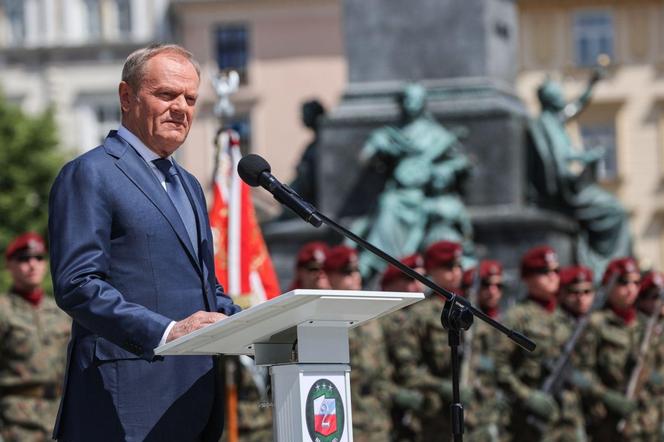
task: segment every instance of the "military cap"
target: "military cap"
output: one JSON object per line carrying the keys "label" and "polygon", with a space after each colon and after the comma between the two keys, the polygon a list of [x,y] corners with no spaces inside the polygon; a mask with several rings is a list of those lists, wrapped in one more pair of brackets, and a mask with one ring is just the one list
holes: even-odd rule
{"label": "military cap", "polygon": [[639,295],[640,295],[649,291],[652,289],[657,289],[661,290],[664,286],[664,276],[661,272],[649,271],[644,277],[641,283],[639,291]]}
{"label": "military cap", "polygon": [[548,246],[538,246],[527,251],[523,256],[521,262],[521,277],[523,278],[535,274],[544,272],[547,270],[555,270],[558,266],[558,257],[554,249]]}
{"label": "military cap", "polygon": [[611,279],[616,275],[619,277],[623,276],[629,273],[638,273],[639,271],[638,266],[635,259],[631,257],[625,257],[616,259],[610,262],[605,271],[602,280],[602,285],[608,284]]}
{"label": "military cap", "polygon": [[358,255],[356,249],[343,245],[339,245],[329,249],[324,263],[322,268],[327,272],[349,272],[357,269],[358,261]]}
{"label": "military cap", "polygon": [[462,256],[462,248],[459,243],[450,241],[440,241],[433,244],[428,248],[426,250],[424,256],[425,266],[427,270],[441,266],[460,263],[460,260]]}
{"label": "military cap", "polygon": [[560,286],[566,286],[578,283],[587,282],[593,282],[593,273],[591,269],[587,267],[583,266],[569,266],[562,269],[560,273]]}
{"label": "military cap", "polygon": [[46,247],[44,239],[38,234],[34,232],[27,232],[17,237],[10,243],[5,252],[5,258],[8,260],[21,254],[31,256],[38,255],[42,255],[46,253]]}
{"label": "military cap", "polygon": [[[493,260],[481,260],[479,267],[479,277],[481,280],[485,280],[493,276],[498,276],[502,275],[503,271],[502,265],[499,261]],[[475,275],[476,266],[465,271],[463,275],[462,283],[462,287],[468,288],[472,285],[473,279]]]}
{"label": "military cap", "polygon": [[[403,273],[398,269],[394,266],[390,265],[386,270],[383,275],[380,282],[381,288],[392,282],[401,279],[407,279],[411,277]],[[409,267],[413,269],[422,268],[424,267],[424,260],[420,254],[413,254],[401,259],[400,262]]]}
{"label": "military cap", "polygon": [[314,263],[322,267],[322,266],[326,259],[327,252],[329,251],[329,247],[326,243],[319,241],[313,241],[305,244],[301,247],[297,255],[296,265],[298,268],[307,266],[307,264]]}

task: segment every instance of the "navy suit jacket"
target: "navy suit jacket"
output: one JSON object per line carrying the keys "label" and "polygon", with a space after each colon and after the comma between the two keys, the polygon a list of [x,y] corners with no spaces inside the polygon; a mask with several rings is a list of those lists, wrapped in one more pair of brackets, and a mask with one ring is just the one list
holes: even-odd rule
{"label": "navy suit jacket", "polygon": [[223,415],[215,379],[215,365],[212,356],[174,356],[157,358],[153,352],[169,323],[183,319],[199,310],[216,311],[230,315],[240,310],[224,293],[214,274],[212,239],[203,192],[197,180],[177,165],[196,215],[199,243],[197,256],[179,214],[149,166],[129,144],[112,131],[102,145],[80,156],[63,167],[51,190],[49,205],[49,232],[52,276],[57,304],[73,318],[72,335],[68,350],[68,363],[63,396],[53,437],[66,441],[93,441],[144,440],[187,441],[203,439],[218,440],[223,427]]}

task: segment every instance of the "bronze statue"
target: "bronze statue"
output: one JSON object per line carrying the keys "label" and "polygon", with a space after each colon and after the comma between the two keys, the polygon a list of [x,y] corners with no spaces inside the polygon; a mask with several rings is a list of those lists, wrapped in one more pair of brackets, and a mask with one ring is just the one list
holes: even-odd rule
{"label": "bronze statue", "polygon": [[[384,191],[380,194],[376,211],[356,222],[353,229],[372,243],[393,256],[400,257],[411,254],[439,240],[446,239],[462,243],[466,253],[472,253],[472,225],[459,194],[460,184],[470,169],[470,163],[465,155],[461,152],[457,134],[444,128],[426,110],[426,89],[418,84],[409,84],[404,89],[399,102],[403,119],[399,126],[386,125],[371,133],[360,154],[360,161],[365,164],[375,160],[392,170],[387,179]],[[385,264],[368,252],[360,255],[360,266],[363,276],[368,277],[383,270]]]}
{"label": "bronze statue", "polygon": [[560,212],[578,221],[580,228],[580,236],[577,253],[577,260],[592,267],[596,275],[601,275],[608,261],[615,257],[631,255],[631,243],[627,213],[618,200],[596,183],[592,169],[604,155],[604,149],[599,146],[584,149],[574,147],[565,127],[566,123],[580,114],[588,106],[594,85],[603,77],[603,69],[597,68],[593,73],[583,94],[573,102],[566,102],[559,84],[547,79],[538,89],[538,97],[542,108],[540,116],[530,122],[530,133],[532,142],[529,148],[529,174],[531,189],[531,199],[540,206]]}

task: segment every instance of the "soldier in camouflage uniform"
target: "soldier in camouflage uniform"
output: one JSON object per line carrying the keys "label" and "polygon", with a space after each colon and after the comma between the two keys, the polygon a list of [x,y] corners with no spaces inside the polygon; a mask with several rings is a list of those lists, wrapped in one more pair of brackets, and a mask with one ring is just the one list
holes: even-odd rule
{"label": "soldier in camouflage uniform", "polygon": [[[523,333],[538,344],[534,352],[529,352],[505,339],[500,339],[500,347],[496,354],[498,370],[497,379],[510,401],[511,411],[509,431],[515,441],[541,440],[546,441],[573,441],[582,440],[582,428],[583,422],[579,414],[579,422],[569,422],[561,418],[561,408],[578,407],[577,396],[564,394],[557,398],[540,389],[544,381],[550,373],[551,366],[561,354],[561,350],[570,336],[569,328],[561,325],[564,320],[563,315],[557,305],[557,297],[559,286],[559,265],[556,253],[549,246],[540,246],[527,251],[521,262],[521,275],[528,291],[526,299],[511,309],[506,316],[505,325]],[[537,426],[533,421],[534,417],[540,421]]]}
{"label": "soldier in camouflage uniform", "polygon": [[[464,415],[466,427],[466,441],[497,441],[505,438],[509,412],[506,401],[496,382],[495,353],[501,334],[491,326],[480,320],[475,320],[472,326],[472,338],[470,360],[466,360],[467,355],[463,355],[462,367],[468,363],[468,387],[473,390],[472,400],[464,405]],[[475,276],[479,278],[478,292],[475,299],[471,299],[479,309],[493,319],[500,320],[499,304],[502,297],[503,283],[503,270],[500,262],[492,260],[482,260],[477,268],[470,269],[464,272],[463,283],[465,296],[475,296],[470,294]],[[466,331],[461,337],[467,340],[470,336]]]}
{"label": "soldier in camouflage uniform", "polygon": [[[662,314],[664,306],[660,306],[660,311],[653,330],[646,360],[648,362],[641,378],[643,383],[638,399],[639,407],[637,411],[641,431],[640,440],[664,440],[664,435],[662,425],[664,425],[664,321]],[[655,312],[657,301],[662,294],[664,287],[664,276],[660,272],[650,271],[643,276],[636,303],[637,313],[640,325],[645,329],[650,319]]]}
{"label": "soldier in camouflage uniform", "polygon": [[[379,321],[373,320],[351,330],[349,334],[351,373],[350,379],[353,427],[353,434],[355,442],[381,442],[388,441],[392,432],[392,423],[390,414],[391,404],[391,368],[388,362],[385,341]],[[326,257],[324,268],[333,290],[362,290],[362,282],[358,265],[358,255],[355,249],[340,245],[330,249]]]}
{"label": "soldier in camouflage uniform", "polygon": [[0,437],[7,442],[29,442],[50,440],[58,409],[66,360],[66,351],[72,322],[56,305],[51,297],[46,297],[41,287],[46,271],[46,249],[43,239],[35,233],[27,233],[15,239],[6,250],[5,256],[12,281],[12,286],[8,294],[0,296]]}
{"label": "soldier in camouflage uniform", "polygon": [[[424,402],[419,416],[421,431],[412,439],[416,441],[440,441],[451,436],[451,420],[449,407],[452,399],[451,360],[447,331],[441,326],[440,317],[446,300],[435,294],[430,294],[426,299],[417,303],[407,310],[407,317],[404,322],[401,332],[393,344],[398,349],[396,366],[397,378],[402,380],[405,387],[418,390],[424,395]],[[447,290],[459,293],[461,284],[462,274],[461,264],[462,250],[460,244],[447,241],[433,243],[424,253],[426,272],[438,285]],[[461,386],[461,403],[467,403],[471,396],[471,389]]]}
{"label": "soldier in camouflage uniform", "polygon": [[[591,380],[591,385],[584,397],[584,404],[588,433],[592,440],[605,441],[650,440],[644,435],[648,430],[636,409],[639,405],[638,401],[626,398],[627,385],[636,361],[644,326],[638,319],[634,304],[637,297],[641,277],[635,261],[631,258],[622,258],[610,262],[601,282],[606,286],[611,281],[616,281],[608,289],[608,297],[605,307],[591,315],[588,333],[593,337],[590,348],[586,349],[585,367],[582,367],[587,378]],[[623,419],[628,423],[621,434],[617,429],[618,423]]]}
{"label": "soldier in camouflage uniform", "polygon": [[[400,442],[412,441],[421,430],[421,425],[418,415],[423,402],[423,396],[419,391],[402,387],[394,395],[392,411],[392,418],[394,429],[392,440]],[[380,319],[386,340],[388,359],[391,367],[395,366],[400,359],[399,354],[402,349],[398,344],[409,317],[408,311],[410,307],[392,313]],[[415,279],[406,275],[394,266],[389,266],[382,276],[380,284],[383,291],[407,292],[424,292],[425,286]],[[420,254],[414,254],[401,259],[402,263],[421,274],[425,274],[424,259]],[[395,385],[404,385],[406,380],[398,377],[399,371],[394,369],[393,380]]]}

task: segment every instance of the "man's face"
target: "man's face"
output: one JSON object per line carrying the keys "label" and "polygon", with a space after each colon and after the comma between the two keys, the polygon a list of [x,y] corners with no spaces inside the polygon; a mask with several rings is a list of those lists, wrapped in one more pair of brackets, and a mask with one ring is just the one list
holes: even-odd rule
{"label": "man's face", "polygon": [[480,281],[480,288],[478,297],[478,301],[481,308],[485,310],[493,309],[497,308],[501,299],[503,287],[502,275],[492,275]]}
{"label": "man's face", "polygon": [[529,295],[541,300],[546,301],[555,296],[558,292],[560,279],[559,276],[559,266],[555,263],[532,274],[525,278],[525,282]]}
{"label": "man's face", "polygon": [[328,279],[333,290],[362,290],[362,284],[361,275],[357,266],[352,266],[348,268],[336,271],[330,271],[328,274]]}
{"label": "man's face", "polygon": [[193,65],[185,58],[177,54],[165,52],[152,57],[145,65],[143,79],[136,92],[125,82],[120,83],[119,92],[123,115],[122,123],[149,148],[163,157],[171,155],[185,140],[191,127],[198,95],[199,77]]}
{"label": "man's face", "polygon": [[632,306],[637,299],[640,281],[640,274],[636,272],[632,272],[619,276],[609,296],[608,302],[614,307],[622,309],[628,308]]}
{"label": "man's face", "polygon": [[327,275],[323,270],[321,264],[314,262],[310,262],[301,267],[298,267],[297,272],[297,278],[300,283],[300,287],[304,289],[330,289],[331,287]]}
{"label": "man's face", "polygon": [[595,292],[592,282],[587,281],[572,284],[562,289],[560,301],[567,309],[576,315],[579,316],[585,315],[590,309],[594,300]]}
{"label": "man's face", "polygon": [[461,286],[463,272],[460,263],[454,262],[449,264],[437,266],[429,269],[429,276],[436,284],[449,291],[458,291]]}
{"label": "man's face", "polygon": [[21,255],[11,258],[7,262],[7,267],[12,279],[12,283],[15,288],[21,291],[28,292],[38,288],[41,284],[44,278],[46,271],[46,261],[44,255],[29,255]]}

